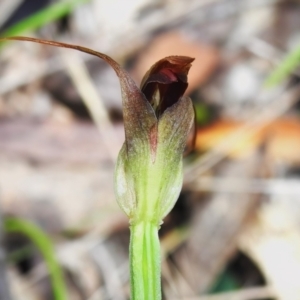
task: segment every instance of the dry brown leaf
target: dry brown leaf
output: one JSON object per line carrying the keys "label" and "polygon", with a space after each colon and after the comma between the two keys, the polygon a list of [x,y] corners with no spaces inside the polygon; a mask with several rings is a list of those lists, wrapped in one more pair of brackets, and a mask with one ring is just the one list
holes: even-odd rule
{"label": "dry brown leaf", "polygon": [[[232,149],[229,154],[230,157],[235,158],[239,158],[248,156],[260,146],[265,145],[267,157],[274,161],[279,161],[290,164],[300,164],[300,119],[289,117],[276,120],[268,125],[261,128],[254,133],[245,133],[243,139],[239,139],[236,143],[232,145]],[[197,132],[196,149],[203,151],[211,149],[218,145],[220,142],[240,128],[245,124],[241,122],[230,120],[220,120],[209,126],[198,130]]]}

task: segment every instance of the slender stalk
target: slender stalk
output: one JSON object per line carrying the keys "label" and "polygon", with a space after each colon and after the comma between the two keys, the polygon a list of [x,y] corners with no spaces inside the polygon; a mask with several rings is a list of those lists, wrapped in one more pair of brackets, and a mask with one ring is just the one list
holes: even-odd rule
{"label": "slender stalk", "polygon": [[131,300],[161,300],[161,271],[160,246],[158,234],[158,226],[150,222],[141,222],[130,227],[131,232],[130,249],[130,266],[131,288]]}

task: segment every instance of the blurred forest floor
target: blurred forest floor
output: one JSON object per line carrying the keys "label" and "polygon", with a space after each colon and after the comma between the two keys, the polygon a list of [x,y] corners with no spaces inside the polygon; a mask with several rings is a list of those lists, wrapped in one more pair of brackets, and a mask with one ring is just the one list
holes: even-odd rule
{"label": "blurred forest floor", "polygon": [[[175,207],[160,229],[162,248],[162,278],[164,299],[207,300],[300,300],[300,73],[297,69],[283,82],[270,89],[264,86],[265,79],[291,50],[300,44],[300,4],[296,0],[168,0],[112,1],[92,0],[76,6],[62,17],[31,32],[19,32],[24,35],[78,44],[106,53],[122,64],[138,83],[153,63],[169,54],[196,57],[189,76],[188,94],[193,98],[197,115],[197,137],[195,148],[185,159],[185,176],[183,190]],[[53,241],[56,254],[63,269],[70,300],[129,300],[128,246],[129,242],[128,220],[116,204],[113,191],[113,174],[116,158],[124,140],[121,99],[118,79],[110,67],[98,59],[71,50],[59,49],[28,43],[13,42],[0,49],[0,191],[1,219],[13,216],[31,221],[41,227]],[[25,235],[3,231],[3,248],[6,253],[6,274],[13,300],[54,299],[44,259]],[[17,22],[56,2],[47,0],[35,1],[0,1],[0,35]],[[0,293],[3,276],[0,271]],[[0,254],[0,269],[4,258]]]}

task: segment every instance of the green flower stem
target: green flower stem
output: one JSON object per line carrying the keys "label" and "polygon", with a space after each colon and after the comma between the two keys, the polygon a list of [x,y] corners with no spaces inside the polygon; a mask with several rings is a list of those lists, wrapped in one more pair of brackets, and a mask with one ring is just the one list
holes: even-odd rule
{"label": "green flower stem", "polygon": [[158,226],[150,222],[141,222],[130,227],[131,232],[130,249],[130,261],[131,293],[131,300],[161,300],[161,271],[160,246],[158,234]]}

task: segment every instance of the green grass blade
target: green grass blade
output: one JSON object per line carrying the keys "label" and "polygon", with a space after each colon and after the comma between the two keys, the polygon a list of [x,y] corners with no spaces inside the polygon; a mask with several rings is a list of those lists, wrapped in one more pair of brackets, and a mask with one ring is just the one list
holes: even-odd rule
{"label": "green grass blade", "polygon": [[269,88],[274,87],[278,85],[284,80],[299,66],[300,62],[300,45],[291,51],[267,78],[264,83],[265,87]]}
{"label": "green grass blade", "polygon": [[56,259],[53,245],[51,241],[45,233],[38,227],[32,223],[18,218],[7,218],[4,222],[4,231],[12,233],[19,233],[24,235],[29,238],[38,249],[41,253],[44,259],[48,269],[53,289],[55,300],[67,300],[67,291],[61,268]]}
{"label": "green grass blade", "polygon": [[41,27],[62,17],[66,15],[74,9],[78,5],[86,2],[90,0],[66,0],[64,1],[60,1],[44,9],[37,12],[31,16],[23,20],[12,26],[2,33],[1,36],[5,37],[17,35],[22,34],[26,32],[33,31]]}

